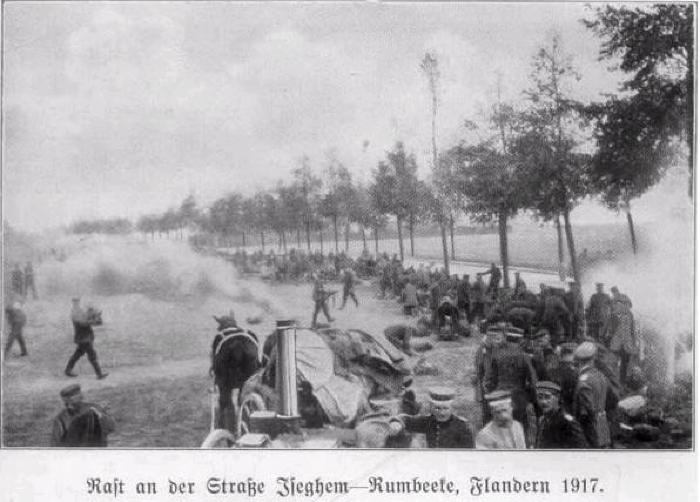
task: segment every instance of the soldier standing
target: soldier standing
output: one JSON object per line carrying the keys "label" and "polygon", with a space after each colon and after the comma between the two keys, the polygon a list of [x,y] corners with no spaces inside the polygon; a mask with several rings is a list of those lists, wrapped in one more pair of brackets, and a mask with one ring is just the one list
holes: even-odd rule
{"label": "soldier standing", "polygon": [[539,419],[535,449],[575,449],[588,448],[588,443],[581,427],[574,417],[565,411],[560,404],[560,398],[561,388],[555,383],[547,381],[537,382],[537,398],[542,415]]}
{"label": "soldier standing", "polygon": [[404,431],[425,434],[428,448],[456,448],[469,449],[474,448],[474,441],[472,433],[466,420],[454,414],[452,405],[455,395],[453,390],[446,388],[435,388],[430,390],[431,414],[420,416],[400,415],[394,418],[390,422],[391,431],[392,435],[397,435]]}
{"label": "soldier standing", "polygon": [[611,315],[612,303],[610,296],[604,293],[604,283],[596,283],[596,292],[590,297],[588,306],[586,310],[586,317],[588,329],[588,336],[600,343],[607,344],[609,336],[609,328]]}
{"label": "soldier standing", "polygon": [[578,364],[579,376],[574,397],[574,415],[582,427],[589,444],[593,448],[609,448],[611,444],[611,436],[606,411],[607,398],[610,388],[607,379],[595,366],[595,360],[597,349],[593,342],[584,342],[575,349],[574,356]]}
{"label": "soldier standing", "polygon": [[75,351],[68,361],[65,371],[65,376],[74,377],[78,376],[73,371],[73,367],[84,354],[87,354],[88,359],[93,367],[98,379],[103,379],[107,377],[109,373],[102,371],[98,361],[97,355],[93,345],[95,337],[94,333],[93,326],[97,324],[80,305],[80,298],[72,298],[73,305],[71,314],[71,318],[74,328],[74,342],[77,346]]}
{"label": "soldier standing", "polygon": [[490,275],[490,279],[488,288],[487,293],[496,297],[502,276],[500,269],[499,269],[493,261],[490,268],[487,272],[483,272],[482,275]]}
{"label": "soldier standing", "polygon": [[472,294],[469,296],[472,303],[472,320],[477,322],[484,318],[485,297],[486,295],[485,285],[481,274],[477,274],[477,279],[472,287]]}
{"label": "soldier standing", "polygon": [[612,303],[612,336],[610,342],[610,350],[619,356],[619,380],[622,385],[626,384],[627,370],[630,360],[636,353],[636,342],[634,318],[631,309],[631,300],[625,295],[619,292],[616,286],[610,289],[613,294]]}
{"label": "soldier standing", "polygon": [[462,279],[459,283],[457,287],[457,305],[458,309],[464,312],[465,318],[467,322],[471,323],[470,307],[470,296],[471,288],[470,279],[469,275],[463,275]]}
{"label": "soldier standing", "polygon": [[513,406],[510,392],[506,391],[496,391],[485,396],[490,408],[490,412],[493,418],[477,434],[475,443],[476,449],[526,449],[526,443],[522,425],[518,421],[514,420],[513,413]]}
{"label": "soldier standing", "polygon": [[583,297],[581,293],[579,283],[575,281],[569,281],[569,291],[566,293],[565,298],[566,305],[571,315],[571,326],[569,336],[570,340],[581,340],[585,332],[585,309]]}
{"label": "soldier standing", "polygon": [[74,384],[64,388],[60,392],[65,408],[54,418],[51,445],[55,447],[108,447],[108,441],[107,436],[115,430],[115,423],[113,419],[108,413],[108,407],[89,403],[83,401],[83,395],[79,384]]}
{"label": "soldier standing", "polygon": [[329,323],[333,322],[335,320],[330,315],[328,310],[327,301],[330,295],[325,289],[323,283],[318,275],[314,275],[314,286],[312,294],[312,298],[314,302],[314,310],[312,318],[312,328],[316,327],[317,317],[322,310]]}
{"label": "soldier standing", "polygon": [[30,260],[26,264],[24,272],[24,293],[27,297],[29,295],[29,291],[31,290],[33,299],[36,300],[38,299],[37,291],[36,291],[34,275],[33,266]]}
{"label": "soldier standing", "polygon": [[9,332],[8,339],[5,346],[4,355],[6,359],[15,340],[18,342],[21,351],[20,356],[28,356],[25,340],[23,336],[23,329],[26,324],[27,319],[20,302],[15,302],[13,305],[6,307],[5,312],[6,319],[9,326]]}
{"label": "soldier standing", "polygon": [[355,292],[355,287],[356,279],[352,269],[348,267],[345,269],[343,277],[343,295],[342,304],[340,308],[341,310],[345,307],[348,297],[352,298],[352,299],[356,305],[356,307],[359,306],[357,298]]}
{"label": "soldier standing", "polygon": [[14,267],[11,274],[11,289],[13,294],[18,298],[24,298],[24,276],[19,263],[15,263]]}

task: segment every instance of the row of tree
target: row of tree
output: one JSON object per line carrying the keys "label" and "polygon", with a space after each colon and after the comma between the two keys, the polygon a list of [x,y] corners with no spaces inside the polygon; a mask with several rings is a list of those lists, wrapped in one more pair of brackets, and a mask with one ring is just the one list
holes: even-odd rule
{"label": "row of tree", "polygon": [[244,246],[252,233],[258,234],[264,249],[266,235],[277,235],[279,247],[287,248],[289,238],[311,249],[312,235],[317,234],[323,247],[324,230],[332,229],[336,252],[339,248],[339,231],[344,231],[347,250],[351,224],[358,227],[366,248],[366,230],[373,232],[377,251],[380,232],[390,220],[395,221],[400,255],[404,259],[403,230],[408,227],[411,256],[414,252],[414,232],[417,224],[437,225],[440,229],[445,267],[449,272],[449,256],[454,257],[454,221],[465,213],[472,221],[498,224],[501,262],[508,281],[508,219],[525,210],[541,221],[552,222],[557,230],[560,264],[567,248],[575,279],[580,278],[570,213],[584,197],[597,196],[611,209],[627,213],[633,250],[637,248],[630,203],[659,181],[667,166],[685,154],[692,173],[693,160],[693,5],[651,5],[632,8],[607,6],[595,9],[585,24],[603,39],[601,59],[618,58],[622,70],[630,75],[619,94],[593,104],[577,101],[572,91],[580,78],[556,35],[539,49],[533,60],[530,84],[517,104],[501,101],[501,81],[496,83],[497,99],[481,127],[466,119],[465,126],[478,141],[463,141],[439,151],[437,145],[440,79],[438,55],[427,53],[420,64],[431,97],[432,149],[430,177],[419,180],[416,157],[399,141],[372,172],[372,180],[367,186],[354,181],[350,171],[331,151],[320,174],[311,167],[308,156],[301,159],[290,180],[249,196],[232,192],[201,211],[190,196],[178,208],[140,219],[136,228],[146,234],[180,232],[187,227],[226,239],[236,235]]}

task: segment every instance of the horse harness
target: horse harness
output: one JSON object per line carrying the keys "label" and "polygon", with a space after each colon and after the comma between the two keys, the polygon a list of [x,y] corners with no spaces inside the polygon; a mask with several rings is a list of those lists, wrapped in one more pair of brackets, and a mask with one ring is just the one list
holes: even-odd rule
{"label": "horse harness", "polygon": [[233,339],[239,337],[245,338],[254,343],[258,353],[258,361],[260,361],[260,350],[259,343],[255,334],[247,330],[236,327],[231,327],[220,331],[217,335],[221,337],[215,346],[214,351],[214,356],[218,355],[224,344]]}

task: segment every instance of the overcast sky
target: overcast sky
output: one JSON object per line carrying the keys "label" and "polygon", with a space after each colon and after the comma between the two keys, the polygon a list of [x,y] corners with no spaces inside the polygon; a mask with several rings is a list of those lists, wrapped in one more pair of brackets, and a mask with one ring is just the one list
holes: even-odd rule
{"label": "overcast sky", "polygon": [[[430,97],[419,63],[427,49],[437,54],[441,71],[438,147],[447,147],[465,136],[464,119],[477,119],[494,100],[496,72],[503,72],[505,99],[521,101],[535,50],[557,30],[583,78],[572,91],[586,101],[616,90],[620,77],[597,59],[599,42],[579,21],[588,14],[582,4],[426,4],[327,3],[319,4],[84,2],[62,3],[4,3],[4,217],[19,228],[32,229],[67,224],[79,218],[123,216],[132,217],[165,210],[193,192],[204,205],[231,190],[249,191],[288,177],[304,153],[320,169],[330,149],[362,179],[397,139],[418,155],[421,172],[428,172],[430,154]],[[587,215],[608,215],[588,204]]]}

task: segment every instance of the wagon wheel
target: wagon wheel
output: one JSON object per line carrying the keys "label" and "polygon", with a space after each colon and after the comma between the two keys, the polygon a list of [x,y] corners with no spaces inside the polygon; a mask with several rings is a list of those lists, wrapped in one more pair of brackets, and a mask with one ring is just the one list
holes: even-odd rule
{"label": "wagon wheel", "polygon": [[235,442],[235,438],[231,432],[225,429],[213,429],[202,443],[201,448],[204,449],[212,449],[231,448]]}
{"label": "wagon wheel", "polygon": [[263,397],[259,394],[254,392],[245,396],[245,397],[240,405],[237,409],[236,432],[236,436],[239,437],[246,433],[250,432],[250,418],[253,412],[266,410],[266,406]]}

